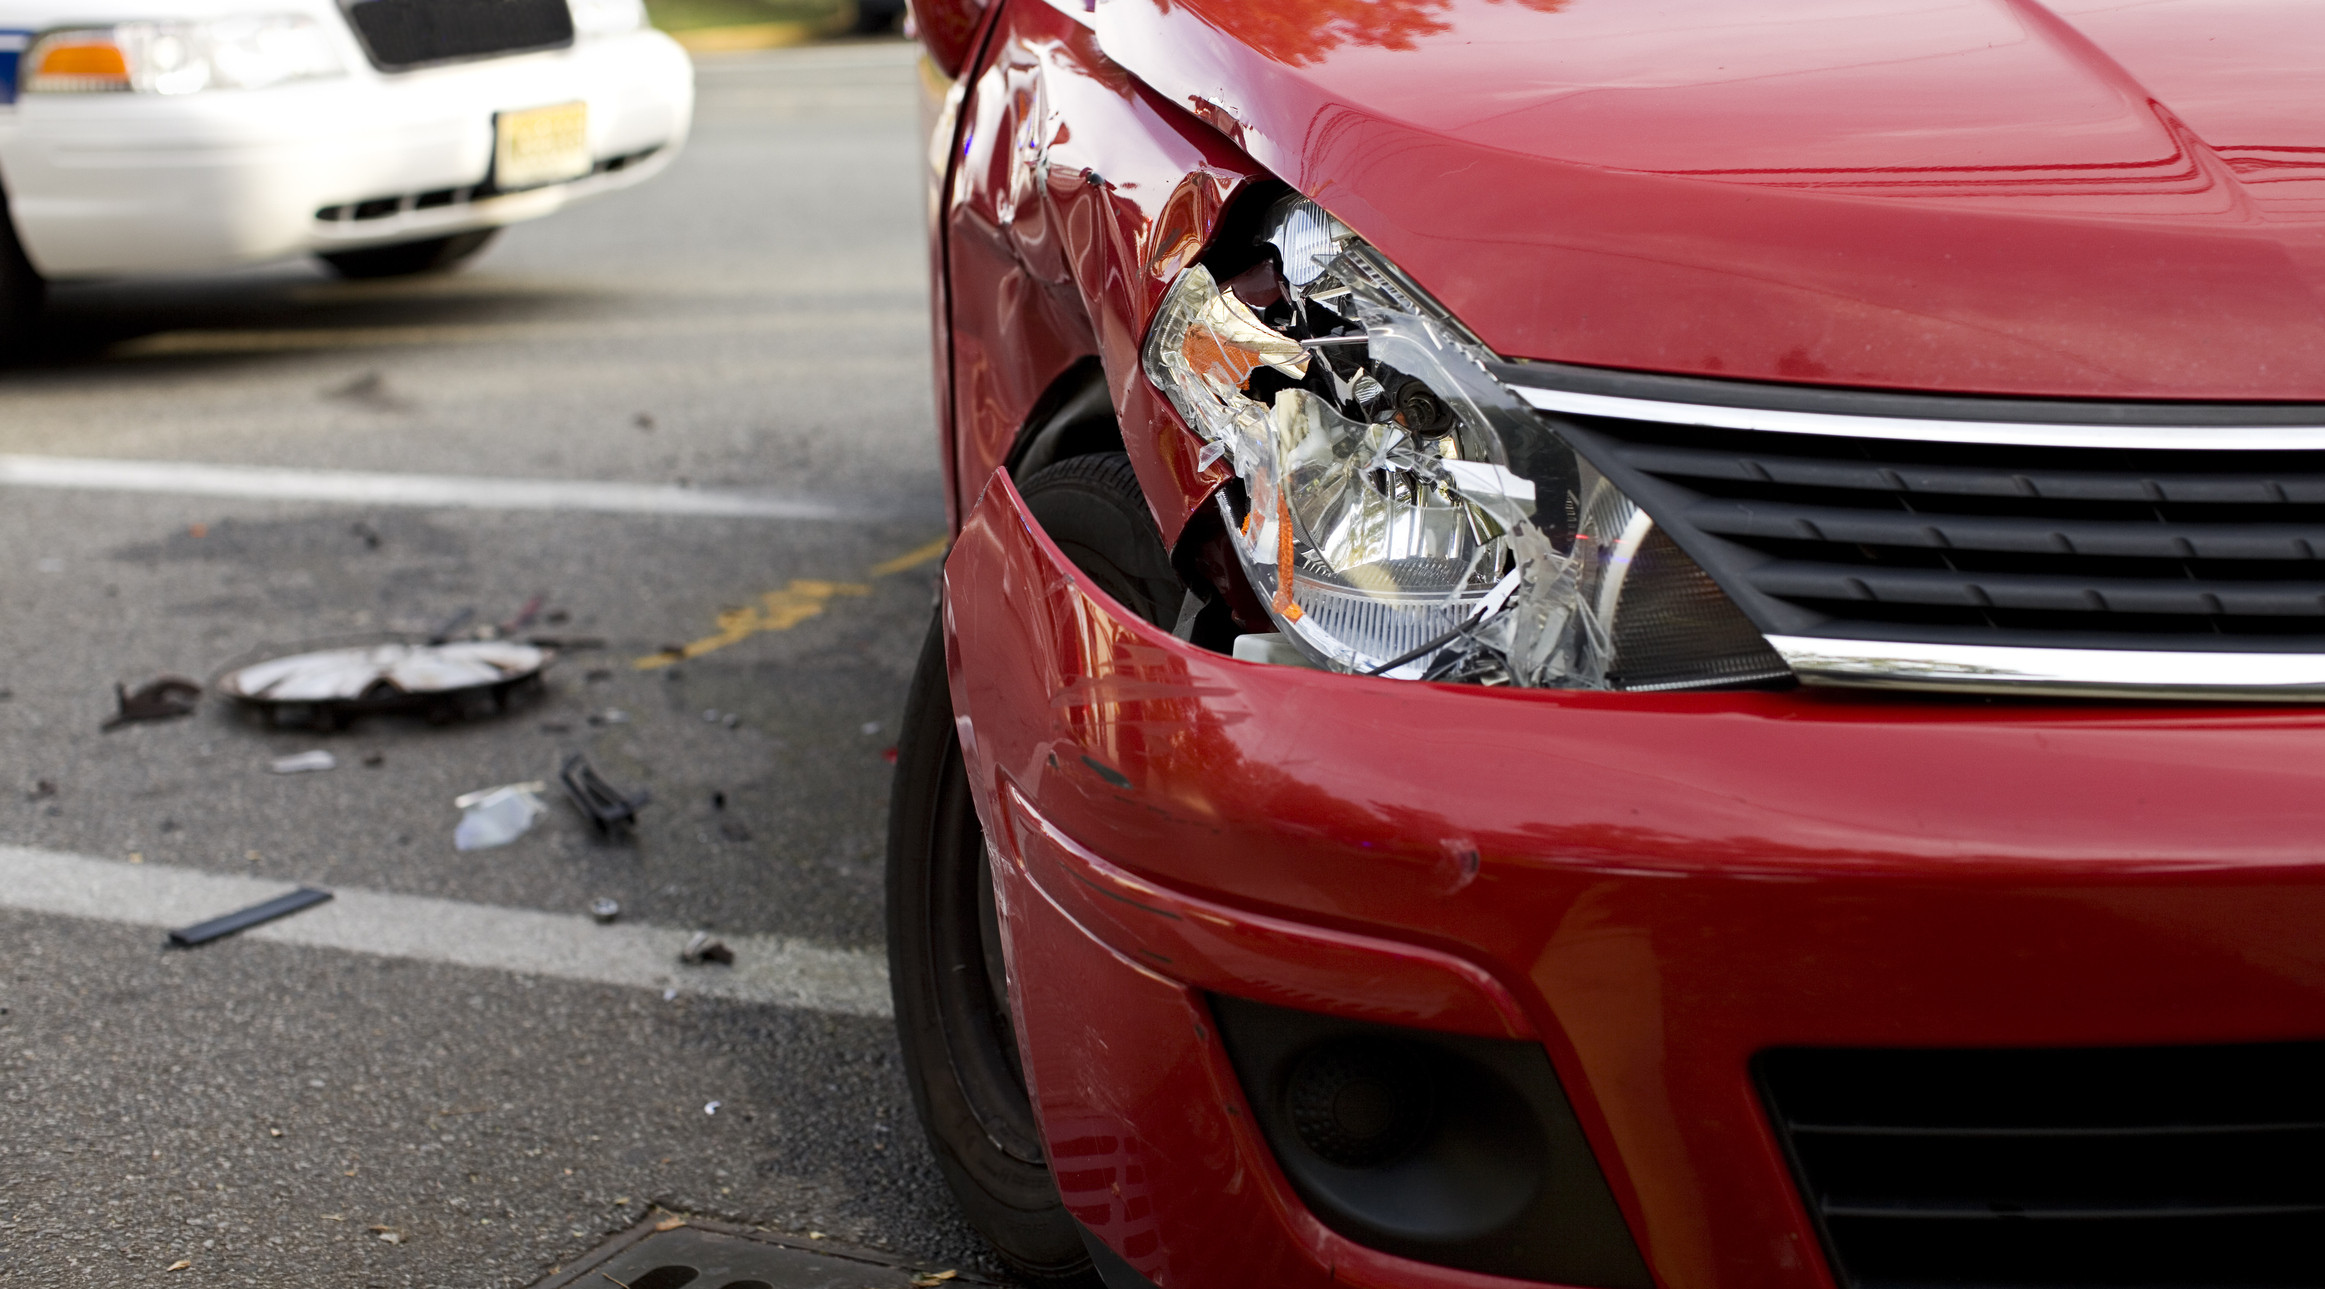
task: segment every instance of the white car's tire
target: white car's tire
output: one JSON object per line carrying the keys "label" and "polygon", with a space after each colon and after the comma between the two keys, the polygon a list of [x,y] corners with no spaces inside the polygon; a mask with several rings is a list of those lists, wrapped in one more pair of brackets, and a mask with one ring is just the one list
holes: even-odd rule
{"label": "white car's tire", "polygon": [[45,295],[46,283],[23,250],[17,238],[4,191],[0,191],[0,361],[11,360],[23,354],[30,346]]}
{"label": "white car's tire", "polygon": [[369,279],[414,275],[449,270],[481,251],[501,231],[493,227],[426,239],[344,251],[322,253],[318,256],[342,278]]}

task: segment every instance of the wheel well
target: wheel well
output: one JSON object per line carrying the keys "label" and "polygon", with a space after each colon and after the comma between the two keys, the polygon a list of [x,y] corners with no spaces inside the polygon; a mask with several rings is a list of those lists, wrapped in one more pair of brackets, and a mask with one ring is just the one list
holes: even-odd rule
{"label": "wheel well", "polygon": [[1045,467],[1073,457],[1124,450],[1124,441],[1100,359],[1090,356],[1077,361],[1059,376],[1036,402],[1005,463],[1013,480],[1022,480]]}

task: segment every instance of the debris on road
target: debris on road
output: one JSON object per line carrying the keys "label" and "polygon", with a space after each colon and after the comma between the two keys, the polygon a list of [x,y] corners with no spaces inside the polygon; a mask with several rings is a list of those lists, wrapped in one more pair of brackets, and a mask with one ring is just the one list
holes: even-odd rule
{"label": "debris on road", "polygon": [[180,1259],[167,1267],[164,1271],[174,1273],[192,1268],[192,1262],[188,1259]]}
{"label": "debris on road", "polygon": [[559,770],[559,779],[568,796],[601,838],[613,838],[618,830],[634,827],[637,810],[650,802],[650,793],[642,789],[634,794],[624,794],[602,778],[582,753],[573,753]]}
{"label": "debris on road", "polygon": [[545,596],[537,594],[526,601],[514,616],[498,626],[498,631],[501,636],[512,636],[528,627],[539,616],[545,601]]}
{"label": "debris on road", "polygon": [[733,951],[721,941],[712,937],[707,931],[697,931],[690,938],[680,955],[680,962],[689,965],[702,965],[708,963],[731,966],[735,961]]}
{"label": "debris on road", "polygon": [[504,712],[518,693],[537,688],[550,655],[539,647],[515,642],[473,641],[422,645],[395,643],[323,649],[268,660],[232,670],[218,681],[218,689],[267,715],[277,725],[309,725],[328,730],[356,716],[413,710],[434,721]]}
{"label": "debris on road", "polygon": [[547,810],[538,794],[546,788],[539,780],[499,786],[465,794],[455,799],[455,806],[464,812],[455,832],[455,848],[462,851],[490,848],[506,845],[525,834]]}
{"label": "debris on road", "polygon": [[52,780],[44,778],[37,780],[32,788],[25,793],[27,800],[39,800],[53,797],[57,795],[58,789],[56,783]]}
{"label": "debris on road", "polygon": [[601,897],[593,900],[589,906],[589,912],[594,921],[602,925],[614,923],[620,915],[621,908],[618,902],[610,898]]}
{"label": "debris on road", "polygon": [[609,708],[596,712],[590,713],[586,719],[591,726],[619,725],[629,723],[631,718],[626,711],[616,708]]}
{"label": "debris on road", "polygon": [[718,1100],[713,1100],[706,1103],[704,1107],[704,1114],[714,1116],[723,1103]]}
{"label": "debris on road", "polygon": [[937,1272],[916,1274],[911,1282],[915,1289],[930,1289],[958,1277],[959,1271],[952,1269],[948,1269]]}
{"label": "debris on road", "polygon": [[192,948],[331,900],[332,892],[303,887],[279,897],[188,927],[170,931],[167,938],[169,947]]}
{"label": "debris on road", "polygon": [[317,749],[277,758],[270,762],[271,773],[286,775],[307,772],[329,771],[336,768],[337,760],[334,754],[326,750]]}
{"label": "debris on road", "polygon": [[117,712],[100,725],[102,730],[111,731],[129,723],[164,720],[189,715],[196,709],[202,688],[193,681],[177,676],[162,676],[132,691],[116,683]]}
{"label": "debris on road", "polygon": [[563,652],[571,652],[587,650],[601,650],[607,647],[606,638],[596,636],[562,636],[533,634],[525,637],[525,642],[543,648]]}

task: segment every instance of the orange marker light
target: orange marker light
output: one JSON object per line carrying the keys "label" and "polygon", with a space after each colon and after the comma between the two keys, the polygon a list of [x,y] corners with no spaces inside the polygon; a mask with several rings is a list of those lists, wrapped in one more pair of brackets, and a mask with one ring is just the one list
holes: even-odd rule
{"label": "orange marker light", "polygon": [[130,76],[127,59],[120,47],[103,36],[93,33],[64,33],[41,40],[29,61],[31,70],[24,87],[31,92],[82,92],[124,90],[130,89]]}
{"label": "orange marker light", "polygon": [[1296,622],[1305,614],[1292,598],[1295,557],[1295,544],[1287,493],[1279,489],[1277,494],[1278,506],[1278,540],[1279,554],[1277,572],[1277,583],[1272,606],[1277,614],[1289,622]]}

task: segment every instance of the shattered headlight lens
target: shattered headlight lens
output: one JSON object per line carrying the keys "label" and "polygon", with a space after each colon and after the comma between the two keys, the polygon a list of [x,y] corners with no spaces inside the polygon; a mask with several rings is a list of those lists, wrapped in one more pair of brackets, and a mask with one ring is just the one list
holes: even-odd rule
{"label": "shattered headlight lens", "polygon": [[1183,270],[1163,302],[1144,350],[1146,372],[1203,440],[1202,466],[1224,458],[1244,486],[1219,500],[1245,572],[1283,634],[1332,669],[1398,677],[1577,688],[1672,689],[1783,678],[1787,667],[1704,572],[1485,367],[1488,352],[1371,248],[1311,201],[1293,196],[1271,210],[1263,240],[1275,255],[1223,284],[1202,264]]}
{"label": "shattered headlight lens", "polygon": [[199,22],[130,22],[111,26],[52,31],[37,38],[22,60],[26,93],[139,92],[181,95],[209,89],[256,89],[296,80],[343,75],[346,69],[337,46],[317,20],[301,13],[231,17]]}

